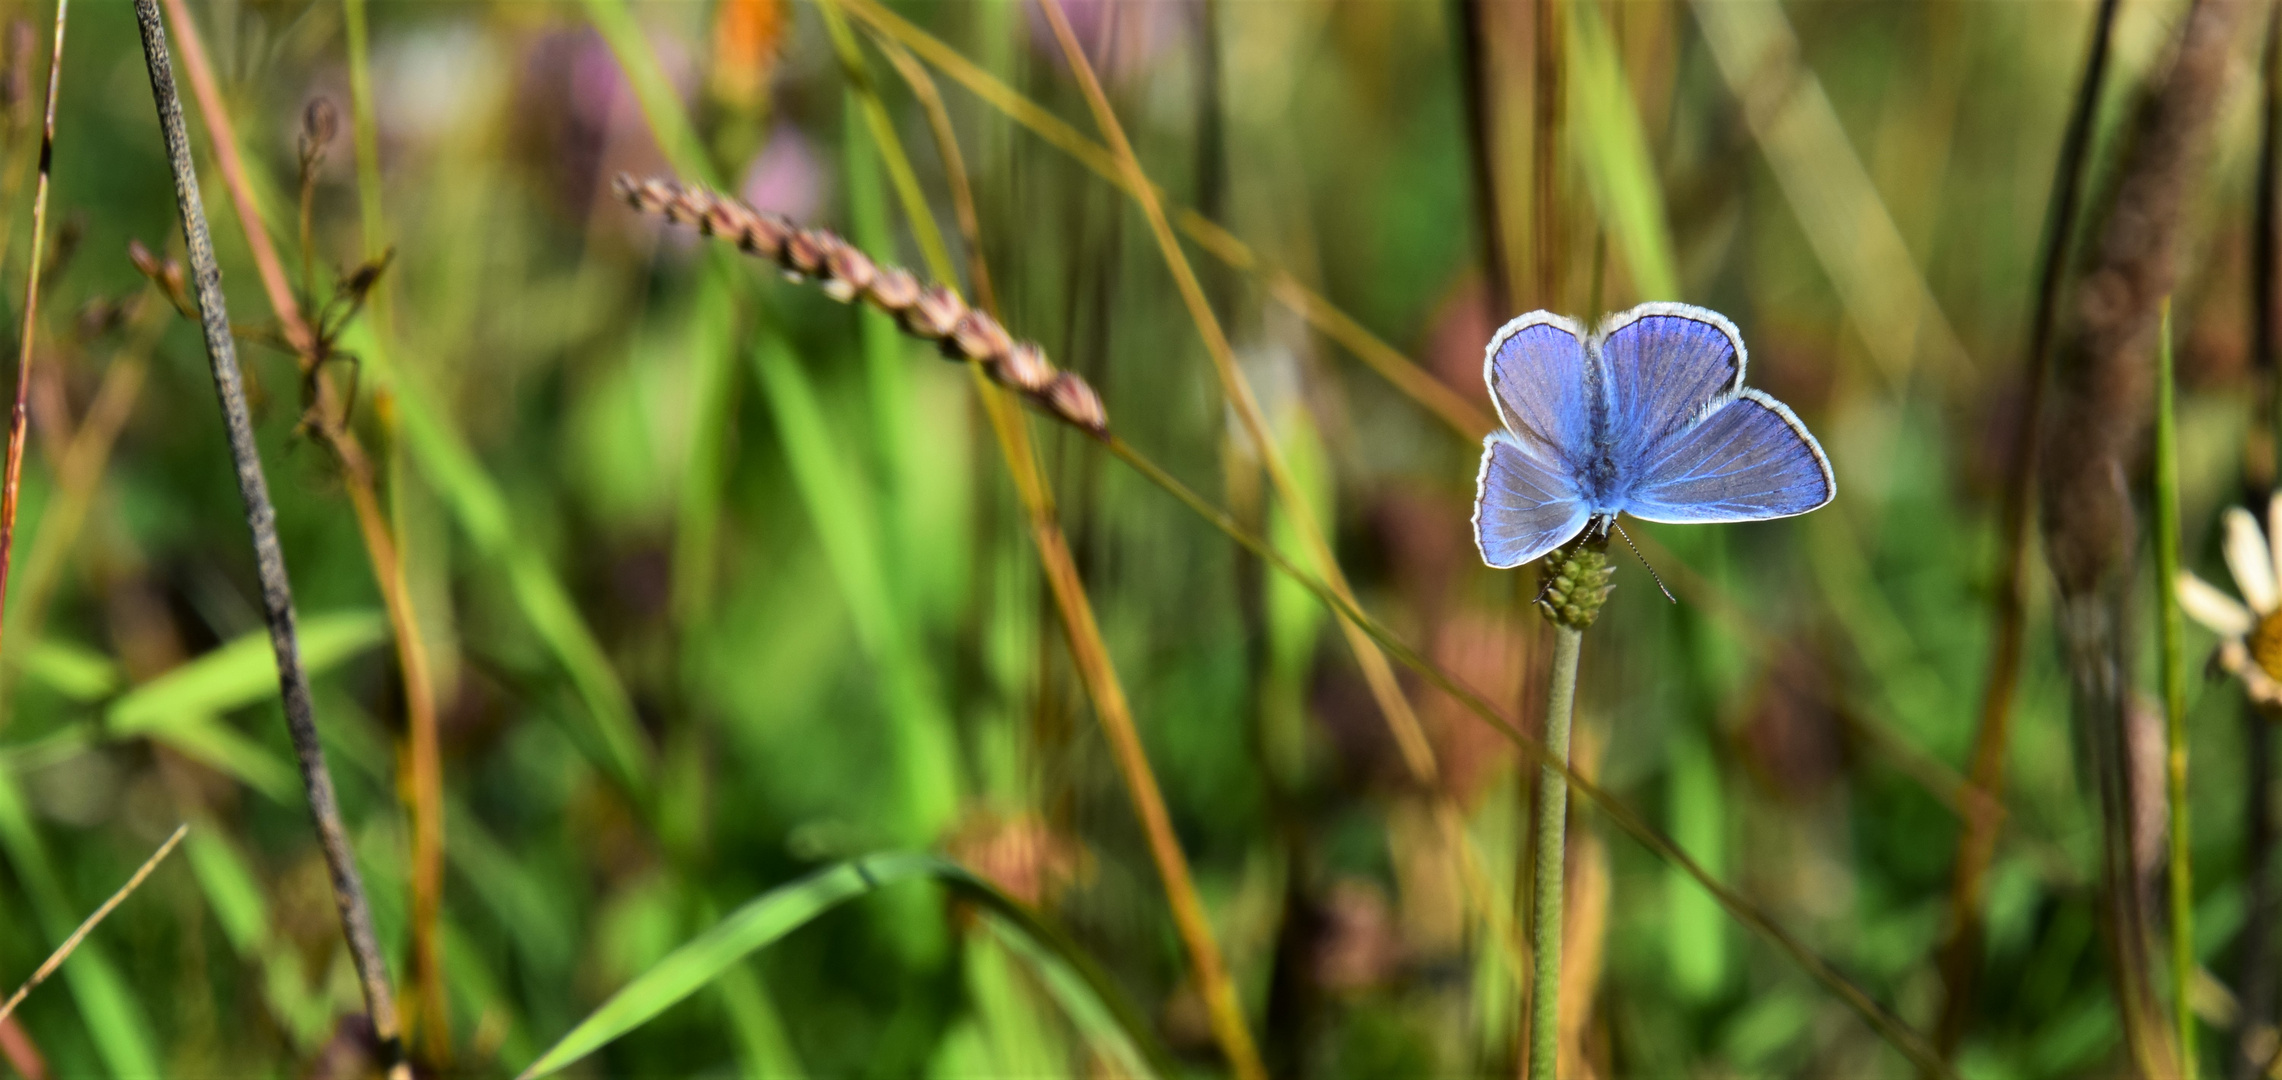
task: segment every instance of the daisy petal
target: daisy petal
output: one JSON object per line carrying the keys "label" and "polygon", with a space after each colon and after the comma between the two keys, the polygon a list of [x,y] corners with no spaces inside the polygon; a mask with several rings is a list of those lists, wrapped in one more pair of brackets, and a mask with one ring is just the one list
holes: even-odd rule
{"label": "daisy petal", "polygon": [[2175,580],[2175,591],[2182,609],[2197,622],[2223,637],[2238,638],[2245,636],[2255,624],[2256,618],[2251,611],[2233,598],[2191,573],[2180,571]]}
{"label": "daisy petal", "polygon": [[[2282,528],[2282,492],[2278,492],[2269,499],[2267,515],[2267,536],[2271,538],[2282,534],[2275,531]],[[2282,581],[2282,546],[2275,546],[2272,553],[2278,581]]]}
{"label": "daisy petal", "polygon": [[2228,509],[2225,518],[2224,556],[2239,591],[2252,610],[2262,615],[2274,612],[2279,604],[2275,570],[2268,544],[2254,517],[2246,510],[2237,507]]}

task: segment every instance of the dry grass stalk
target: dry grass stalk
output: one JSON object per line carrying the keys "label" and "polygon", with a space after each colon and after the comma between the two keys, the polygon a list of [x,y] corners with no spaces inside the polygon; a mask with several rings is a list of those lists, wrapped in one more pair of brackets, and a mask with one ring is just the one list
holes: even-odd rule
{"label": "dry grass stalk", "polygon": [[129,896],[136,891],[156,868],[175,848],[187,833],[189,826],[185,823],[180,825],[119,889],[83,921],[6,1001],[0,1003],[0,1022],[7,1021],[30,992],[50,977],[100,923]]}
{"label": "dry grass stalk", "polygon": [[[309,684],[300,660],[294,603],[246,399],[179,96],[157,0],[136,0],[136,15],[174,180],[208,354],[227,426],[230,448],[253,542],[265,614],[278,667],[284,711],[351,956],[358,973],[372,1025],[392,1080],[409,1080],[393,994],[372,923],[370,907],[341,816],[317,730]],[[205,111],[209,124],[217,122],[218,97]],[[179,24],[189,26],[179,4],[173,4]]]}
{"label": "dry grass stalk", "polygon": [[2071,679],[2072,709],[2098,791],[2104,829],[2101,911],[2125,1036],[2138,1070],[2145,1075],[2171,1075],[2179,1064],[2158,1007],[2148,959],[2151,920],[2142,874],[2132,858],[2134,787],[2127,748],[2129,602],[2138,530],[2127,482],[2150,418],[2151,350],[2159,300],[2174,291],[2185,204],[2197,184],[2242,20],[2254,6],[2238,0],[2196,0],[2183,19],[2173,55],[2128,125],[2116,186],[2073,298],[2073,324],[2055,355],[2056,408],[2042,435],[2040,480],[2047,558],[2059,587],[2058,622]]}
{"label": "dry grass stalk", "polygon": [[28,433],[28,395],[33,375],[33,362],[46,233],[46,215],[50,185],[57,95],[69,4],[67,0],[58,0],[38,164],[38,175],[33,212],[33,238],[27,268],[26,298],[21,318],[19,364],[5,452],[4,477],[0,477],[0,601],[4,601],[11,565],[20,486],[21,467]]}
{"label": "dry grass stalk", "polygon": [[[300,362],[310,403],[306,422],[335,456],[388,614],[405,692],[412,778],[413,879],[413,967],[427,1049],[441,1061],[449,1052],[437,922],[440,918],[443,856],[442,785],[432,677],[394,536],[378,500],[375,469],[348,423],[348,399],[333,386],[325,367],[332,350],[325,328],[312,326],[304,316],[256,203],[229,112],[195,24],[182,0],[162,0],[181,40],[183,64],[211,137],[215,158],[251,251],[258,275],[285,340]],[[398,1036],[393,1021],[384,1029],[375,1014],[375,1029],[385,1046]]]}
{"label": "dry grass stalk", "polygon": [[639,180],[621,175],[614,188],[631,206],[733,243],[743,252],[776,262],[790,280],[818,282],[824,294],[845,304],[861,299],[894,318],[907,334],[939,344],[947,356],[975,362],[996,384],[1022,394],[1047,413],[1099,439],[1108,437],[1108,418],[1098,395],[1079,374],[1054,368],[1037,344],[1015,340],[989,313],[971,308],[951,286],[922,282],[904,268],[880,264],[830,230],[800,227],[782,216],[758,211],[736,200],[664,179]]}

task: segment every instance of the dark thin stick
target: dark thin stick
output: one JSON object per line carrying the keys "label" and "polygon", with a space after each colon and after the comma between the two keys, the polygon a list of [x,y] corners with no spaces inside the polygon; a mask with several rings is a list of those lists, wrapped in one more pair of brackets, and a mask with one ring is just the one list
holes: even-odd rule
{"label": "dark thin stick", "polygon": [[27,271],[26,299],[22,314],[19,362],[5,455],[4,478],[0,478],[0,598],[4,598],[12,561],[13,538],[17,516],[22,460],[27,439],[28,391],[31,381],[40,284],[44,260],[46,210],[48,201],[60,69],[68,12],[68,0],[58,0],[38,166],[38,175],[34,205],[32,246]]}
{"label": "dark thin stick", "polygon": [[180,825],[119,889],[82,922],[5,1002],[0,1002],[0,1022],[8,1019],[30,992],[50,977],[104,919],[140,886],[186,835],[189,825],[185,823]]}
{"label": "dark thin stick", "polygon": [[369,904],[348,840],[315,724],[309,684],[300,659],[293,598],[238,365],[216,259],[203,206],[166,37],[156,0],[136,0],[135,8],[154,98],[175,184],[203,332],[254,549],[265,614],[278,667],[284,711],[351,956],[358,973],[383,1062],[393,1077],[409,1077],[388,973],[374,933]]}
{"label": "dark thin stick", "polygon": [[[2103,0],[2096,16],[2082,75],[2055,165],[2043,234],[2037,297],[2024,359],[2026,394],[2014,422],[2001,515],[2005,560],[1996,599],[1996,636],[1969,776],[1969,787],[1992,805],[2002,800],[2006,743],[2024,643],[2029,575],[2033,559],[2028,539],[2035,489],[2037,443],[2049,381],[2051,347],[2074,222],[2081,204],[2084,170],[2109,51],[2117,0]],[[1945,998],[1935,1037],[1945,1061],[1955,1053],[1971,1014],[1973,983],[1981,952],[1981,897],[2002,822],[2000,814],[1968,815],[1953,872],[1949,937],[1940,956]]]}
{"label": "dark thin stick", "polygon": [[1480,256],[1495,322],[1518,309],[1510,275],[1498,168],[1497,109],[1488,55],[1492,6],[1480,0],[1458,0],[1456,11],[1461,50],[1462,99],[1467,111],[1470,155],[1481,244]]}

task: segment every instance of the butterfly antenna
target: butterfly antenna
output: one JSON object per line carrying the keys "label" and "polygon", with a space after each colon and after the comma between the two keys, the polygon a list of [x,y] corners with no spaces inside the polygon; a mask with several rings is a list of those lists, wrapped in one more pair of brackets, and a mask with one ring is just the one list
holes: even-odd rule
{"label": "butterfly antenna", "polygon": [[1612,521],[1611,526],[1633,552],[1642,565],[1650,574],[1652,579],[1669,602],[1677,604],[1677,599],[1664,584],[1654,569],[1620,525]]}

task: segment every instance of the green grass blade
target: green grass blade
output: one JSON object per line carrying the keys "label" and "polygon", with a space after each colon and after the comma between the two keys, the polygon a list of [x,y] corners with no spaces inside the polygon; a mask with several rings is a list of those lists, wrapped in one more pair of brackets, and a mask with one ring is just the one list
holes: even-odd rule
{"label": "green grass blade", "polygon": [[[61,969],[99,1055],[113,1075],[124,1077],[160,1076],[154,1037],[142,1011],[98,940],[91,938],[82,942]],[[32,904],[38,922],[49,941],[60,945],[77,927],[84,913],[75,909],[35,828],[11,771],[0,768],[0,844]]]}
{"label": "green grass blade", "polygon": [[875,516],[863,495],[868,489],[849,471],[812,384],[781,338],[765,330],[753,347],[752,358],[801,499],[814,522],[861,642],[879,665],[887,709],[898,730],[893,740],[903,781],[898,790],[906,801],[902,835],[912,843],[929,843],[956,812],[960,786],[950,724],[905,620],[898,618],[886,580]]}
{"label": "green grass blade", "polygon": [[[1568,125],[1594,201],[1623,255],[1635,287],[1642,300],[1680,299],[1680,283],[1659,179],[1615,42],[1596,4],[1572,5],[1567,46],[1573,66],[1577,120]],[[1588,321],[1601,313],[1583,312]]]}
{"label": "green grass blade", "polygon": [[[117,699],[105,712],[105,725],[114,736],[147,733],[186,717],[209,716],[248,706],[276,695],[279,677],[266,630],[249,632],[142,685]],[[303,664],[313,676],[380,644],[387,636],[387,622],[379,612],[356,611],[314,614],[299,621]]]}
{"label": "green grass blade", "polygon": [[1073,1016],[1083,1028],[1099,1025],[1120,1029],[1138,1076],[1171,1075],[1167,1058],[1148,1033],[1149,1029],[1101,972],[1072,942],[1015,902],[955,864],[935,855],[905,853],[865,857],[838,864],[768,892],[738,908],[713,928],[680,947],[625,986],[520,1074],[522,1080],[549,1075],[584,1057],[677,1004],[748,955],[771,944],[846,901],[904,880],[933,879],[984,907],[1010,931],[1006,937],[1024,942],[1023,955],[1052,962],[1040,968],[1040,976],[1068,1008],[1076,1000]]}
{"label": "green grass blade", "polygon": [[595,726],[603,757],[599,764],[637,798],[647,799],[652,754],[636,720],[632,700],[609,658],[543,553],[522,539],[501,487],[483,470],[470,447],[412,377],[396,368],[365,320],[345,331],[343,347],[359,355],[365,378],[390,390],[403,438],[422,474],[443,498],[479,555],[504,570],[511,595],[534,631],[563,668]]}

